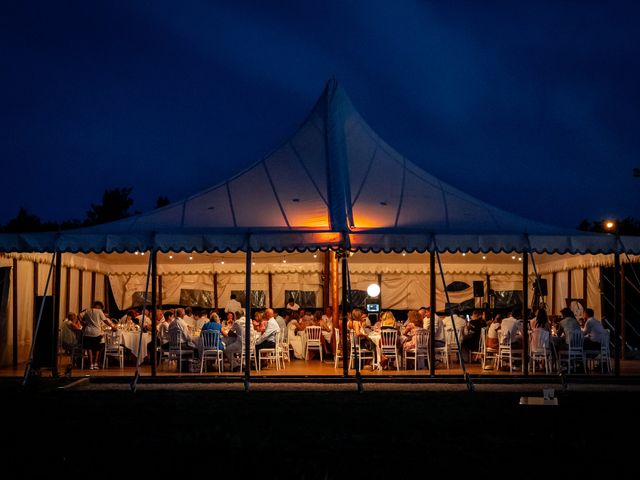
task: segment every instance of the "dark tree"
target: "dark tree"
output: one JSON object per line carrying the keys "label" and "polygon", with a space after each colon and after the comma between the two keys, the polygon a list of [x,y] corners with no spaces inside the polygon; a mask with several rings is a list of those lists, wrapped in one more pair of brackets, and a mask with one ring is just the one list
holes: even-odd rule
{"label": "dark tree", "polygon": [[8,233],[34,232],[53,231],[58,229],[57,223],[53,222],[42,222],[40,218],[36,215],[30,214],[25,208],[21,207],[16,217],[10,220],[1,230]]}
{"label": "dark tree", "polygon": [[156,202],[155,209],[157,209],[165,206],[170,204],[170,200],[165,196],[158,196]]}
{"label": "dark tree", "polygon": [[134,201],[130,197],[133,187],[126,187],[107,190],[103,193],[101,205],[91,204],[91,208],[87,213],[87,217],[85,221],[85,225],[95,225],[109,222],[121,219],[130,216],[129,209],[132,205]]}

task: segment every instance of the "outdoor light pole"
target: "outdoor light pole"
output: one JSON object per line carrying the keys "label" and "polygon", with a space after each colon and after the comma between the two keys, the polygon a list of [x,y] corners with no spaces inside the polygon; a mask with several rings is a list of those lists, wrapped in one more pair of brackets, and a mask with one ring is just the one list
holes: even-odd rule
{"label": "outdoor light pole", "polygon": [[622,355],[621,336],[622,323],[621,314],[621,300],[622,296],[621,291],[622,287],[621,280],[620,245],[618,222],[613,220],[606,220],[604,223],[604,228],[615,235],[614,266],[614,344],[614,376],[620,376],[620,360]]}

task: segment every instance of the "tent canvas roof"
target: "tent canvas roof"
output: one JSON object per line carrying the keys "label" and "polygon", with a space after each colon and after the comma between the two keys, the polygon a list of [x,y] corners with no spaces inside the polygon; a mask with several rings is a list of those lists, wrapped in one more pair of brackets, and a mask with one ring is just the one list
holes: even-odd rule
{"label": "tent canvas roof", "polygon": [[437,179],[406,159],[387,144],[366,124],[336,80],[330,80],[307,118],[291,137],[267,156],[228,180],[166,207],[103,225],[57,233],[0,235],[0,252],[23,251],[119,252],[141,250],[220,252],[241,250],[268,251],[298,250],[344,246],[367,251],[424,251],[428,250],[488,252],[529,250],[539,252],[608,253],[620,248],[631,253],[640,253],[640,238],[625,238],[621,248],[614,236],[568,230],[528,220],[485,203]]}

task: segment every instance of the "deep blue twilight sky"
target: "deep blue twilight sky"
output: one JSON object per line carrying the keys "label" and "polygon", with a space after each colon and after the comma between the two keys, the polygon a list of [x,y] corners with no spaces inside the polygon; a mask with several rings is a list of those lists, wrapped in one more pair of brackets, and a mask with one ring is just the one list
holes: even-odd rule
{"label": "deep blue twilight sky", "polygon": [[149,211],[160,194],[175,201],[215,184],[256,161],[288,137],[305,118],[329,77],[335,76],[369,125],[400,153],[441,179],[501,208],[529,218],[572,228],[584,218],[595,220],[610,216],[640,218],[640,180],[631,174],[640,161],[640,2],[536,1],[477,2],[473,1],[179,1],[53,1],[5,0],[0,3],[0,154],[3,178],[0,224],[14,217],[21,205],[44,220],[83,219],[91,203],[99,203],[104,189],[133,186],[134,210]]}

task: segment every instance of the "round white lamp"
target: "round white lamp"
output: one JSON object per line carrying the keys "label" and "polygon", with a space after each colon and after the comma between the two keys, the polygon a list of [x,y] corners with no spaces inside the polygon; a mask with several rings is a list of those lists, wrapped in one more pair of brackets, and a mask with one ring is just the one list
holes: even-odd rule
{"label": "round white lamp", "polygon": [[380,294],[380,287],[379,285],[374,283],[375,284],[370,284],[367,288],[367,292],[368,296],[375,298],[376,297]]}

